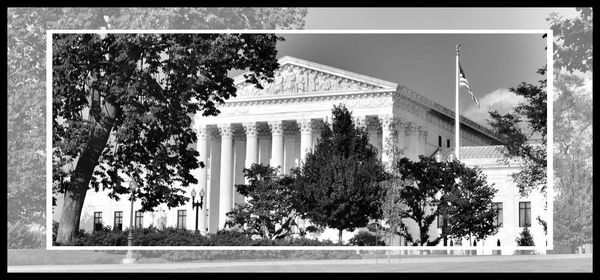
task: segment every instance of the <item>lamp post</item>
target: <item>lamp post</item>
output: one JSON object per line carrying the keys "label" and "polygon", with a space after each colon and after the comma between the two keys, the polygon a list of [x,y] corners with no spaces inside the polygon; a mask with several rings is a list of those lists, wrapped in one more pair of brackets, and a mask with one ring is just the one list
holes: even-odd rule
{"label": "lamp post", "polygon": [[205,193],[204,189],[201,189],[199,194],[200,198],[200,200],[199,202],[195,202],[195,198],[196,194],[195,189],[192,189],[191,193],[192,199],[192,208],[196,208],[196,213],[195,230],[195,234],[198,234],[199,230],[198,229],[198,212],[200,208],[201,210],[203,203],[203,198],[205,194]]}
{"label": "lamp post", "polygon": [[[129,188],[131,193],[130,198],[131,202],[130,223],[128,237],[127,239],[128,243],[128,248],[132,248],[130,247],[133,246],[133,230],[134,200],[135,199],[134,194],[138,187],[136,182],[134,178],[132,177],[130,182],[129,183]],[[125,259],[123,259],[123,263],[126,264],[130,264],[135,262],[133,255],[132,249],[128,249]]]}

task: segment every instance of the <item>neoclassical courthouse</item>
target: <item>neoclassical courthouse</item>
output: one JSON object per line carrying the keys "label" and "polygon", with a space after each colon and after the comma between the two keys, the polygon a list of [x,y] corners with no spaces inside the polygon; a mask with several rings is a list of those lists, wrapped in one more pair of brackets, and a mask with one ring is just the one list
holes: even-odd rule
{"label": "neoclassical courthouse", "polygon": [[[197,193],[204,188],[203,206],[200,212],[198,222],[200,232],[215,232],[224,226],[227,212],[231,211],[235,204],[244,203],[244,198],[235,191],[235,185],[244,183],[243,168],[255,163],[269,164],[282,167],[280,172],[287,173],[291,168],[302,165],[305,153],[311,150],[320,138],[320,129],[325,122],[331,122],[331,112],[334,105],[343,104],[352,112],[359,125],[368,128],[370,142],[380,151],[387,149],[390,144],[402,148],[409,159],[416,160],[419,155],[432,156],[439,150],[446,157],[454,146],[454,112],[398,84],[304,60],[286,56],[279,59],[280,66],[273,83],[266,83],[262,90],[245,83],[242,75],[235,79],[238,90],[237,96],[219,107],[222,113],[215,117],[195,116],[194,125],[198,135],[197,149],[200,155],[199,160],[206,163],[206,167],[193,171],[200,184],[194,187]],[[470,166],[479,166],[498,190],[494,200],[498,213],[497,221],[501,226],[497,234],[480,243],[482,253],[490,253],[493,246],[516,246],[515,240],[524,226],[529,226],[536,244],[543,246],[537,250],[545,254],[545,244],[551,245],[552,216],[548,214],[545,198],[536,196],[520,197],[510,174],[518,170],[518,165],[506,165],[499,162],[501,142],[490,130],[461,116],[461,137],[460,160]],[[90,190],[82,212],[81,227],[88,232],[99,226],[106,225],[125,228],[129,226],[130,205],[128,200],[113,201],[103,193]],[[181,227],[194,230],[196,222],[196,210],[189,204],[171,209],[161,205],[155,212],[135,212],[135,225],[147,227],[151,225]],[[337,230],[327,230],[313,237],[337,239]],[[434,236],[440,233],[439,220],[430,229]],[[547,235],[537,217],[549,222]],[[55,207],[54,219],[58,220],[60,207]],[[379,152],[379,156],[384,162],[389,161],[385,154]],[[346,232],[343,239],[348,240],[354,234]],[[502,254],[512,254],[513,250],[503,250]],[[412,221],[405,220],[410,231]]]}

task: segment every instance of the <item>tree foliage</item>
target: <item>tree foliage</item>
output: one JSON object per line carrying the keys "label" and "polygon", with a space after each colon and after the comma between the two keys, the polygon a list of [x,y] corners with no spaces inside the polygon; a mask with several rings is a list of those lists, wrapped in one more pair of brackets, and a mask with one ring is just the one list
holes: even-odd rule
{"label": "tree foliage", "polygon": [[583,244],[592,242],[593,212],[593,196],[592,131],[593,127],[592,93],[585,88],[584,81],[581,77],[571,74],[562,74],[556,79],[555,86],[557,94],[554,104],[554,167],[555,182],[554,217],[554,231],[555,247],[570,252],[575,252],[576,248]]}
{"label": "tree foliage", "polygon": [[124,175],[131,177],[140,185],[134,196],[140,199],[142,209],[148,211],[163,203],[170,207],[182,206],[188,199],[181,188],[198,182],[189,171],[200,166],[196,159],[198,154],[191,146],[197,139],[191,125],[193,115],[212,116],[220,113],[216,106],[235,96],[236,88],[228,74],[231,69],[249,69],[252,73],[246,76],[246,81],[255,84],[260,80],[271,80],[277,67],[275,43],[282,38],[273,34],[109,34],[104,36],[95,34],[56,34],[53,39],[53,164],[64,171],[53,177],[56,192],[65,194],[58,238],[62,242],[72,238],[72,232],[78,227],[79,213],[88,188],[109,190],[109,197],[118,199],[119,195],[130,191],[122,185]]}
{"label": "tree foliage", "polygon": [[547,117],[546,68],[544,67],[536,72],[544,77],[535,85],[523,82],[515,88],[510,88],[510,91],[525,98],[525,101],[514,107],[512,112],[501,114],[496,111],[489,111],[491,119],[488,121],[493,130],[505,144],[503,148],[505,163],[515,160],[521,163],[522,169],[518,172],[514,173],[513,176],[520,194],[524,196],[528,194],[534,189],[539,188],[540,192],[545,193],[546,189],[547,175]]}
{"label": "tree foliage", "polygon": [[520,237],[517,237],[515,241],[518,247],[519,246],[535,246],[534,240],[533,237],[530,232],[528,227],[524,227],[519,236]]}
{"label": "tree foliage", "polygon": [[557,13],[551,13],[546,20],[550,22],[554,37],[554,66],[559,70],[564,67],[568,71],[572,73],[575,71],[587,72],[592,70],[593,64],[593,13],[592,8],[575,8],[579,12],[578,16],[572,19],[565,19]]}
{"label": "tree foliage", "polygon": [[[110,29],[222,29],[231,28],[242,29],[246,28],[259,29],[290,29],[303,28],[306,8],[71,8],[8,8],[7,13],[7,184],[8,193],[7,198],[8,220],[12,222],[22,221],[28,223],[45,224],[46,207],[45,174],[45,152],[45,83],[46,29],[98,29],[104,27]],[[177,16],[184,20],[176,21]]]}
{"label": "tree foliage", "polygon": [[553,221],[554,245],[556,251],[566,253],[574,253],[577,247],[593,241],[593,168],[592,160],[593,114],[592,110],[593,94],[591,84],[588,88],[581,72],[592,76],[593,54],[592,42],[593,24],[592,8],[577,8],[579,15],[571,19],[564,19],[556,13],[551,14],[547,19],[554,34],[554,123],[554,169],[555,189]]}
{"label": "tree foliage", "polygon": [[382,165],[376,156],[375,148],[368,143],[368,136],[365,129],[356,127],[350,112],[342,105],[332,108],[333,117],[332,128],[327,124],[323,126],[320,142],[316,146],[313,153],[307,154],[306,160],[296,184],[297,199],[295,208],[306,218],[316,225],[338,229],[340,244],[342,231],[366,226],[370,219],[375,219],[381,217],[381,198],[384,192],[380,183],[387,178]]}
{"label": "tree foliage", "polygon": [[278,176],[277,169],[267,165],[257,164],[252,164],[251,168],[243,170],[245,176],[248,180],[248,184],[244,184],[236,185],[238,193],[247,198],[247,203],[241,204],[237,204],[233,210],[227,214],[228,220],[226,223],[226,227],[239,229],[244,233],[251,236],[258,236],[262,238],[275,239],[281,239],[286,237],[293,233],[292,230],[297,227],[296,220],[297,216],[296,212],[293,208],[293,191],[292,184],[294,183],[296,174]]}
{"label": "tree foliage", "polygon": [[468,238],[470,243],[474,237],[475,241],[482,240],[489,236],[496,234],[498,227],[494,225],[494,218],[496,214],[496,210],[492,208],[492,204],[494,196],[497,191],[493,186],[487,184],[487,178],[478,167],[469,168],[463,163],[455,161],[451,163],[446,163],[448,168],[453,176],[458,179],[452,187],[446,188],[444,194],[440,200],[440,213],[447,217],[448,222],[444,229],[444,234],[453,238]]}
{"label": "tree foliage", "polygon": [[[396,163],[396,167],[399,177],[403,181],[400,191],[400,200],[398,201],[401,217],[411,219],[416,223],[418,231],[418,237],[411,236],[407,231],[402,233],[408,241],[422,245],[436,245],[445,236],[459,239],[473,236],[477,240],[495,234],[497,227],[493,225],[495,212],[492,208],[492,200],[497,190],[487,184],[485,176],[480,169],[468,167],[458,161],[450,162],[437,162],[432,158],[421,156],[418,162],[414,162],[405,157]],[[429,229],[438,216],[445,216],[448,224],[443,228],[443,234],[435,238],[429,235]]]}
{"label": "tree foliage", "polygon": [[443,194],[445,188],[454,185],[454,180],[451,173],[447,172],[443,169],[443,164],[438,164],[434,159],[426,157],[420,156],[419,161],[414,162],[407,158],[402,158],[397,162],[395,167],[402,182],[402,186],[400,190],[400,201],[397,201],[401,204],[400,217],[411,219],[415,222],[418,230],[418,235],[416,238],[408,233],[404,233],[406,238],[420,245],[431,244],[436,245],[439,241],[441,237],[433,238],[429,234],[429,228],[436,218],[438,213],[437,200],[436,196]]}

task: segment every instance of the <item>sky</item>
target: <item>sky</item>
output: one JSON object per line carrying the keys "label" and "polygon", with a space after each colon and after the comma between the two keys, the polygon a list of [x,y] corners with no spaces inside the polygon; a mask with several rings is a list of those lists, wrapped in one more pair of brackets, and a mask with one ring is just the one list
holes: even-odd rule
{"label": "sky", "polygon": [[515,87],[522,82],[534,83],[543,78],[535,72],[546,64],[546,40],[542,38],[542,33],[537,34],[284,34],[285,41],[277,43],[278,57],[291,56],[396,83],[406,87],[454,111],[455,86],[456,42],[461,44],[460,62],[471,87],[481,104],[481,109],[477,109],[466,90],[462,89],[460,97],[461,114],[485,125],[489,110],[495,109],[505,113],[520,100],[507,89]]}
{"label": "sky", "polygon": [[460,114],[486,126],[490,110],[497,110],[502,113],[507,113],[523,99],[510,92],[509,88],[518,86],[522,82],[535,84],[544,78],[535,72],[546,64],[546,39],[542,38],[543,32],[535,34],[516,34],[510,30],[548,30],[550,25],[546,19],[553,13],[557,13],[567,19],[579,15],[575,8],[544,8],[309,8],[305,20],[305,30],[420,30],[509,30],[506,34],[305,34],[284,34],[285,41],[277,44],[278,57],[291,56],[400,84],[454,111],[455,44],[462,44],[460,61],[471,88],[481,104],[481,108],[477,108],[463,87],[460,93]]}
{"label": "sky", "polygon": [[549,27],[546,19],[552,12],[556,12],[566,17],[572,17],[578,14],[574,8],[565,7],[559,8],[545,7],[543,8],[342,8],[314,8],[308,9],[308,13],[305,19],[306,21],[305,29],[544,29]]}

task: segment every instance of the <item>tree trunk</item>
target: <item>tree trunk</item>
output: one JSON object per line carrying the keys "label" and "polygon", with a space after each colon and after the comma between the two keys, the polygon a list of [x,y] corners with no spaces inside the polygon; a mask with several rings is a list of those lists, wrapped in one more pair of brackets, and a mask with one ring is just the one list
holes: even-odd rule
{"label": "tree trunk", "polygon": [[342,235],[343,230],[342,229],[338,229],[339,233],[339,244],[341,245],[343,244]]}
{"label": "tree trunk", "polygon": [[[98,160],[104,148],[106,147],[113,124],[116,111],[115,107],[105,102],[102,112],[98,115],[99,121],[93,121],[91,134],[89,139],[79,156],[75,169],[72,173],[68,190],[65,191],[62,211],[56,241],[57,243],[68,244],[73,238],[75,234],[79,229],[81,213],[91,177],[95,168],[98,164]],[[96,92],[95,96],[99,101],[99,96]]]}

